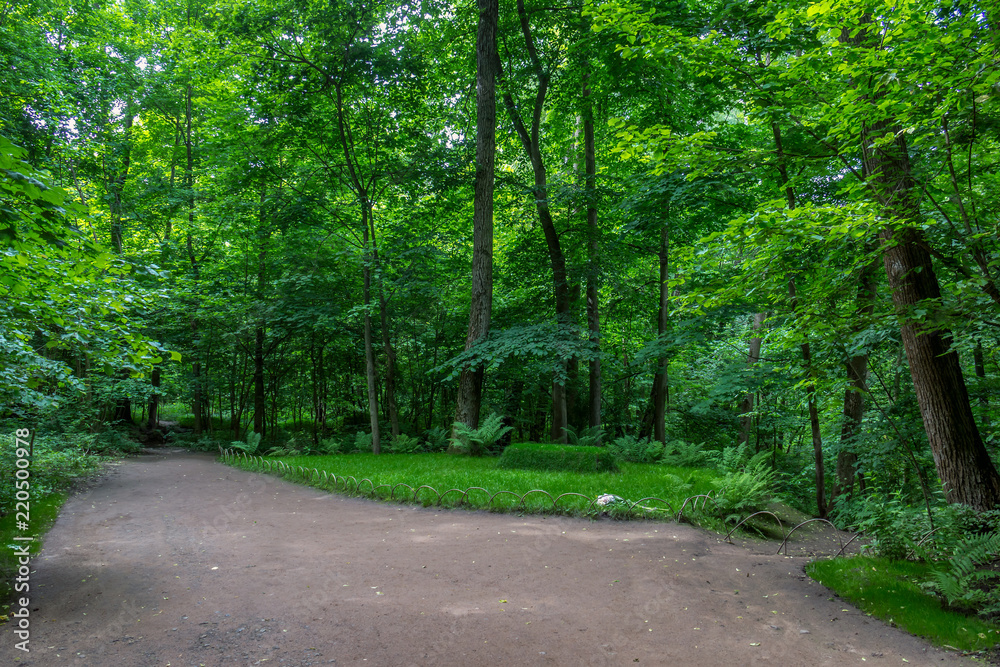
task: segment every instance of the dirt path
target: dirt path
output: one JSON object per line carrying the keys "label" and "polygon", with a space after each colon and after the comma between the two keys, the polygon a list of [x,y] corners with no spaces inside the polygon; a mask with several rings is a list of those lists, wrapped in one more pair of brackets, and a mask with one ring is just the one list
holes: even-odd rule
{"label": "dirt path", "polygon": [[505,515],[408,507],[342,497],[222,466],[206,455],[174,452],[128,460],[93,488],[69,499],[31,573],[31,653],[17,651],[11,625],[0,629],[0,664],[154,667],[237,665],[560,665],[851,665],[976,665],[870,619],[803,575],[804,558],[759,554],[684,525]]}

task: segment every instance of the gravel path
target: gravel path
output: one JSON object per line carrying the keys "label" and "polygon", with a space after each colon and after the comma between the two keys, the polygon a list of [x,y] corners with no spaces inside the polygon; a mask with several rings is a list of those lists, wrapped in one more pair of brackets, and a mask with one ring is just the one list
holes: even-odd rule
{"label": "gravel path", "polygon": [[343,497],[223,466],[210,456],[166,450],[123,462],[93,487],[70,498],[34,563],[31,578],[30,654],[16,650],[12,625],[0,626],[0,665],[126,667],[263,665],[293,667],[320,665],[680,665],[978,665],[867,617],[803,575],[804,558],[762,554],[686,525],[506,515],[404,506]]}

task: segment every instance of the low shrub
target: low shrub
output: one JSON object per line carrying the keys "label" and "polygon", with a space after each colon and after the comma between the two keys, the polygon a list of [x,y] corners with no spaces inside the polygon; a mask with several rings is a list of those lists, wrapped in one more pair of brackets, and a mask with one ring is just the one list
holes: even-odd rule
{"label": "low shrub", "polygon": [[509,445],[500,457],[497,465],[501,468],[549,471],[569,471],[585,473],[596,472],[618,472],[618,467],[614,457],[607,449],[590,446],[559,445],[524,443]]}

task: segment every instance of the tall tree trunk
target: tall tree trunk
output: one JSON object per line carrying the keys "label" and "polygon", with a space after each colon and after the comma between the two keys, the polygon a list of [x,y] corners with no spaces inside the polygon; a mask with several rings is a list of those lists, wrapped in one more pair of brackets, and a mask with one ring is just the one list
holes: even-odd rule
{"label": "tall tree trunk", "polygon": [[[825,484],[825,471],[821,433],[815,397],[814,371],[812,367],[810,347],[807,341],[800,344],[805,372],[809,379],[806,387],[811,435],[814,452],[816,493],[818,516],[824,519],[827,515]],[[790,183],[783,147],[780,129],[777,123],[773,121],[772,126],[777,159],[777,167],[781,182],[785,190],[787,208],[792,211],[796,206],[795,195]],[[794,277],[788,281],[788,288],[793,314],[797,309],[797,298]]]}
{"label": "tall tree trunk", "polygon": [[376,454],[380,453],[379,409],[376,381],[376,367],[373,346],[370,308],[371,304],[371,271],[369,251],[369,230],[367,218],[368,212],[367,207],[363,207],[364,225],[363,244],[364,248],[363,271],[363,298],[365,306],[363,328],[364,326],[364,340],[367,393],[372,441],[372,451]]}
{"label": "tall tree trunk", "polygon": [[[884,117],[876,121],[863,121],[861,129],[862,151],[869,192],[882,208],[884,226],[880,234],[883,247],[883,261],[897,314],[901,324],[901,335],[925,429],[948,502],[965,504],[980,510],[992,509],[1000,503],[1000,477],[986,450],[974,419],[958,356],[952,348],[952,333],[947,328],[932,324],[940,320],[935,313],[940,307],[941,292],[926,241],[920,227],[921,217],[916,187],[912,174],[905,131],[893,119]],[[856,46],[868,42],[867,26],[872,20],[865,16],[860,31],[853,39],[848,32],[844,37]],[[884,92],[867,93],[873,116],[881,116],[877,106]],[[890,132],[894,139],[891,144],[879,147],[875,143]],[[913,315],[916,308],[931,310],[927,319]]]}
{"label": "tall tree trunk", "polygon": [[398,407],[396,397],[396,354],[391,341],[385,291],[377,245],[374,221],[374,211],[369,206],[368,223],[370,230],[372,264],[376,272],[379,297],[379,308],[380,328],[383,348],[386,358],[385,364],[384,383],[385,398],[384,403],[389,417],[391,434],[394,438],[400,434]]}
{"label": "tall tree trunk", "polygon": [[[504,90],[503,100],[524,150],[531,163],[534,177],[533,197],[547,246],[553,278],[553,283],[556,319],[560,326],[569,326],[571,301],[565,258],[549,207],[546,169],[540,151],[540,126],[550,78],[539,59],[523,0],[517,0],[517,9],[523,38],[537,81],[537,85],[530,129],[525,125],[510,90]],[[567,422],[566,387],[559,379],[553,379],[552,440],[565,443],[567,438],[566,430]]]}
{"label": "tall tree trunk", "polygon": [[[747,392],[740,406],[740,432],[738,441],[740,445],[748,443],[753,421],[752,413],[754,409],[755,391]],[[752,369],[759,362],[762,343],[762,337],[758,335],[766,318],[766,313],[755,313],[752,322],[752,334],[749,345],[747,364],[748,369]]]}
{"label": "tall tree trunk", "polygon": [[253,389],[254,393],[254,420],[253,431],[263,438],[266,434],[266,422],[265,418],[266,412],[264,358],[264,346],[265,332],[263,326],[258,326],[255,331]]}
{"label": "tall tree trunk", "polygon": [[[586,293],[587,318],[590,344],[594,347],[594,352],[599,353],[600,343],[599,291],[598,284],[600,257],[600,236],[598,226],[596,158],[593,107],[590,98],[591,92],[585,76],[583,88],[584,108],[583,121],[584,135],[585,179],[585,191],[587,206],[588,262]],[[600,355],[596,354],[589,362],[589,384],[588,425],[592,428],[601,427],[602,372]]]}
{"label": "tall tree trunk", "polygon": [[[658,253],[659,275],[659,287],[657,321],[658,341],[662,346],[668,327],[669,303],[669,249],[670,227],[668,222],[661,227]],[[662,443],[666,444],[666,428],[665,421],[667,404],[669,396],[668,371],[669,359],[665,352],[661,352],[657,362],[652,393],[653,403],[653,439]]]}
{"label": "tall tree trunk", "polygon": [[[477,34],[477,110],[476,165],[474,188],[472,284],[469,321],[465,346],[466,352],[488,335],[491,320],[493,287],[493,233],[496,127],[496,80],[499,65],[496,40],[499,12],[499,0],[478,0],[479,15]],[[460,373],[457,396],[455,420],[471,428],[478,427],[485,367],[481,364],[474,369],[465,366]],[[478,444],[474,444],[472,454],[481,454]]]}
{"label": "tall tree trunk", "polygon": [[123,202],[124,190],[131,164],[131,132],[134,120],[131,104],[127,104],[124,122],[125,127],[122,152],[120,165],[116,165],[106,179],[110,202],[109,211],[112,225],[111,234],[112,246],[117,254],[123,254]]}
{"label": "tall tree trunk", "polygon": [[[193,162],[192,109],[193,86],[188,82],[185,91],[185,135],[186,167],[185,178],[187,189],[188,226],[186,232],[186,246],[196,284],[200,277],[199,265],[194,251],[193,236],[195,205]],[[194,433],[201,434],[204,428],[203,404],[204,404],[200,355],[198,336],[199,327],[196,318],[192,316],[190,320],[190,326],[194,351],[192,363],[192,410],[194,418]]]}

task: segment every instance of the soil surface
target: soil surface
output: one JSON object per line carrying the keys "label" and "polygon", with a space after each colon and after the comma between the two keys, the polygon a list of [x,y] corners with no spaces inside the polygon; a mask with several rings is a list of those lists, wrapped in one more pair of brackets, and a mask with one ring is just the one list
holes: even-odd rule
{"label": "soil surface", "polygon": [[[344,497],[224,466],[208,455],[165,449],[120,463],[96,484],[69,499],[30,574],[30,654],[16,650],[13,624],[0,627],[0,665],[172,666],[267,665],[292,667],[322,665],[682,665],[954,665],[981,664],[931,645],[866,616],[804,575],[805,555],[775,556],[776,543],[728,545],[721,536],[679,524],[509,515],[408,506]],[[798,543],[789,553],[814,550],[816,545]]]}

